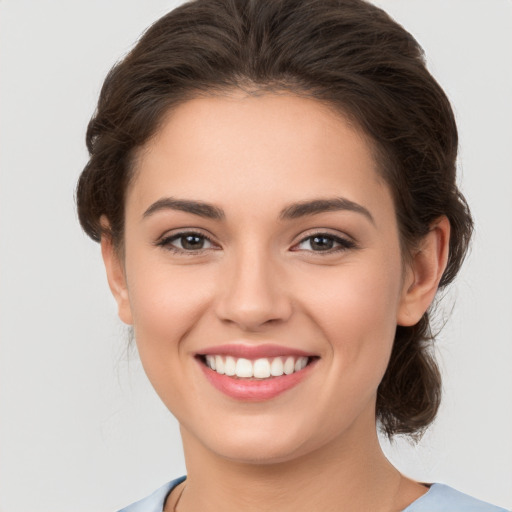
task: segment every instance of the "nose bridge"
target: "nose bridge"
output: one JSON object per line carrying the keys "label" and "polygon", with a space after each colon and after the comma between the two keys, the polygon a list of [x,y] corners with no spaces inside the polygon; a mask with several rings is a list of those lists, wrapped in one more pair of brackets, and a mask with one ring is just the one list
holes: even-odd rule
{"label": "nose bridge", "polygon": [[256,247],[256,244],[247,244],[244,248],[240,248],[227,258],[224,276],[221,285],[221,291],[217,307],[217,314],[222,320],[236,323],[242,330],[252,330],[257,329],[269,323],[287,319],[291,313],[291,304],[283,285],[284,281],[283,269],[270,252],[263,247]]}

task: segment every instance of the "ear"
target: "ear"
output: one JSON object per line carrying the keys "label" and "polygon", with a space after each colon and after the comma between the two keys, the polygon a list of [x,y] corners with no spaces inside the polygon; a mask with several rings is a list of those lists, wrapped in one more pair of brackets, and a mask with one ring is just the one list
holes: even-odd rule
{"label": "ear", "polygon": [[406,271],[402,293],[397,315],[397,324],[403,326],[413,326],[419,321],[434,299],[442,276],[447,264],[449,251],[450,229],[450,223],[445,215],[433,223],[430,230],[422,240],[419,247],[412,256],[412,260]]}
{"label": "ear", "polygon": [[113,244],[111,235],[109,233],[109,224],[106,218],[102,216],[101,221],[103,229],[103,233],[101,237],[101,250],[110,289],[118,305],[118,314],[120,319],[125,323],[130,325],[133,323],[125,274],[123,263],[118,252]]}

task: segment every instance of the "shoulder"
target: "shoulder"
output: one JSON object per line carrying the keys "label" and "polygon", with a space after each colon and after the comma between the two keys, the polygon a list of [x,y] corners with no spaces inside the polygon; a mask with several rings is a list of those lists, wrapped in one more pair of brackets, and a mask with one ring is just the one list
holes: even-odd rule
{"label": "shoulder", "polygon": [[443,484],[436,483],[431,486],[429,491],[409,506],[402,512],[497,512],[509,512],[504,509],[479,500]]}
{"label": "shoulder", "polygon": [[119,512],[162,512],[165,501],[170,492],[178,485],[185,480],[186,476],[183,476],[165,484],[148,496],[120,510]]}

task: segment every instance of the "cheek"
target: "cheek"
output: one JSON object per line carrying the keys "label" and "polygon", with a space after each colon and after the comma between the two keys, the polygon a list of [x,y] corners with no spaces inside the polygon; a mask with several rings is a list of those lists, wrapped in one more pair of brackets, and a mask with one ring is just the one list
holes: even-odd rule
{"label": "cheek", "polygon": [[396,262],[391,262],[387,265],[377,262],[373,264],[348,266],[340,270],[339,274],[326,281],[321,293],[315,294],[310,303],[318,325],[322,326],[324,336],[329,341],[332,358],[352,376],[379,381],[385,371],[392,347],[396,328],[396,316],[400,293],[400,284],[401,271]]}
{"label": "cheek", "polygon": [[137,267],[137,272],[131,272],[131,279],[128,283],[135,338],[140,359],[147,377],[161,399],[174,414],[181,420],[183,415],[190,415],[194,409],[195,401],[199,400],[200,394],[191,392],[191,382],[186,379],[196,361],[190,356],[186,341],[188,334],[200,323],[209,303],[214,285],[212,277],[194,266],[171,267],[144,264]]}
{"label": "cheek", "polygon": [[163,365],[170,362],[169,358],[164,358],[166,353],[174,353],[182,348],[180,342],[199,320],[207,307],[214,285],[211,274],[198,266],[176,266],[146,263],[138,266],[135,260],[132,264],[137,265],[137,272],[126,272],[131,277],[128,282],[130,302],[137,345],[142,359],[151,364],[155,361]]}

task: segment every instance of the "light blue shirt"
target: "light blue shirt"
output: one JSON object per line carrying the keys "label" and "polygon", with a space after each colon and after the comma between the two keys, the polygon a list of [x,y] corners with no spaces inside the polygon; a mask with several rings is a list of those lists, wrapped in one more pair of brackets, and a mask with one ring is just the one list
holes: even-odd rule
{"label": "light blue shirt", "polygon": [[[473,498],[446,485],[438,483],[433,483],[428,492],[408,506],[403,512],[511,512],[504,509]],[[166,484],[147,497],[123,509],[118,512],[163,512],[163,508],[167,497],[174,487],[185,480],[186,477],[181,477]]]}

